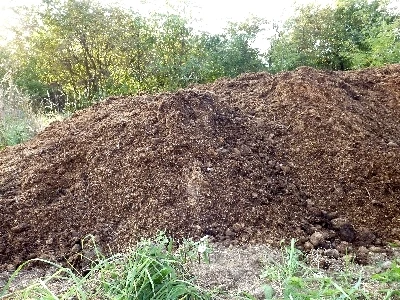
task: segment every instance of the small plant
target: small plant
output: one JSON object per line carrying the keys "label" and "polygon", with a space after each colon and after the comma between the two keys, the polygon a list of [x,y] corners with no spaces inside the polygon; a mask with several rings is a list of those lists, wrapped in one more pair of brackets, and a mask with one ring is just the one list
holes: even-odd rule
{"label": "small plant", "polygon": [[400,298],[400,259],[395,259],[397,260],[392,261],[391,267],[387,270],[384,272],[378,274],[372,275],[372,279],[389,285],[394,284],[396,285],[392,288],[385,288],[380,290],[381,293],[385,294],[385,299],[391,299],[395,296],[399,296]]}
{"label": "small plant", "polygon": [[379,281],[388,283],[393,282],[398,282],[400,285],[400,259],[398,259],[393,261],[392,262],[391,267],[386,271],[385,272],[373,275],[372,278]]}
{"label": "small plant", "polygon": [[208,240],[208,236],[204,236],[197,242],[190,238],[188,239],[184,239],[178,249],[180,255],[183,259],[183,263],[187,262],[192,261],[197,258],[199,264],[202,261],[209,263],[210,261],[209,255],[211,252],[211,248]]}

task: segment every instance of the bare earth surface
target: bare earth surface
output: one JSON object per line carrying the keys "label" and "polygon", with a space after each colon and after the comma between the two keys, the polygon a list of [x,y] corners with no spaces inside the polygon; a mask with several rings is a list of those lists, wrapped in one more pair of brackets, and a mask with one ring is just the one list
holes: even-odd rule
{"label": "bare earth surface", "polygon": [[79,245],[82,238],[89,234],[95,235],[99,244],[117,251],[144,236],[151,236],[163,229],[176,238],[209,236],[225,245],[264,243],[274,245],[282,239],[298,238],[300,247],[309,250],[313,248],[336,249],[342,253],[352,247],[361,263],[366,258],[362,255],[364,247],[381,247],[400,238],[400,64],[381,68],[350,72],[327,72],[306,68],[276,75],[257,73],[165,94],[127,98],[110,98],[61,122],[54,123],[29,142],[0,151],[0,269],[12,269],[25,260],[36,257],[70,262],[79,268]]}

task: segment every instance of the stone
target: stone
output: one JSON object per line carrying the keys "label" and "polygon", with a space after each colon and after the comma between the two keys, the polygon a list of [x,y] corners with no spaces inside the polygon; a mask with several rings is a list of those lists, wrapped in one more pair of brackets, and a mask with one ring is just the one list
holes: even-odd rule
{"label": "stone", "polygon": [[242,151],[240,152],[244,155],[248,155],[252,153],[252,151],[250,147],[246,145],[243,145],[240,150]]}
{"label": "stone", "polygon": [[[265,299],[265,292],[263,287],[261,286],[262,287],[258,287],[252,292],[252,296],[256,299],[259,300],[261,300]],[[271,287],[271,292],[274,296],[274,292]]]}
{"label": "stone", "polygon": [[332,211],[334,212],[328,212],[326,215],[327,219],[330,220],[337,219],[339,214],[337,211]]}
{"label": "stone", "polygon": [[233,151],[234,156],[235,156],[239,157],[241,154],[240,150],[237,148],[233,148],[232,153]]}
{"label": "stone", "polygon": [[7,264],[6,269],[7,271],[12,272],[16,269],[15,268],[13,264]]}
{"label": "stone", "polygon": [[232,230],[235,232],[240,232],[244,226],[245,225],[238,223],[236,223],[232,225]]}
{"label": "stone", "polygon": [[29,227],[30,226],[26,223],[23,223],[19,224],[11,228],[11,232],[16,233],[20,233],[28,229]]}
{"label": "stone", "polygon": [[316,207],[309,207],[308,205],[308,209],[311,215],[318,218],[323,216],[322,210],[320,208]]}
{"label": "stone", "polygon": [[240,240],[244,243],[248,242],[249,238],[249,235],[247,234],[243,234],[240,238]]}
{"label": "stone", "polygon": [[343,240],[347,242],[352,242],[354,241],[356,237],[356,233],[353,226],[350,224],[344,224],[344,225],[340,227],[339,233],[339,237]]}
{"label": "stone", "polygon": [[376,239],[376,237],[374,233],[372,231],[365,227],[362,227],[357,230],[357,238],[358,244],[364,246],[368,246],[374,243]]}
{"label": "stone", "polygon": [[310,243],[315,247],[316,247],[321,244],[324,240],[324,235],[320,232],[316,231],[318,232],[313,233],[310,237]]}
{"label": "stone", "polygon": [[338,250],[336,249],[328,249],[324,251],[324,255],[328,257],[335,258],[335,259],[339,258],[340,254]]}
{"label": "stone", "polygon": [[384,262],[383,262],[381,266],[383,270],[387,270],[391,268],[392,266],[392,262],[390,261],[386,261]]}
{"label": "stone", "polygon": [[381,253],[386,252],[380,247],[374,246],[370,246],[369,249],[370,252],[377,253]]}
{"label": "stone", "polygon": [[298,238],[298,242],[299,244],[303,244],[307,242],[308,242],[308,237],[304,236],[302,236]]}
{"label": "stone", "polygon": [[74,244],[70,251],[70,252],[76,254],[74,253],[79,253],[82,249],[80,244],[76,243],[77,244]]}
{"label": "stone", "polygon": [[398,228],[394,227],[393,229],[392,227],[391,234],[395,239],[400,239],[400,228]]}
{"label": "stone", "polygon": [[306,202],[307,208],[313,207],[314,206],[314,202],[310,199],[307,199]]}
{"label": "stone", "polygon": [[235,232],[233,231],[229,228],[225,231],[225,235],[229,237],[234,237],[235,236]]}
{"label": "stone", "polygon": [[352,245],[345,241],[343,241],[339,243],[336,247],[337,250],[342,254],[347,254],[351,252],[352,252],[353,248],[352,249]]}
{"label": "stone", "polygon": [[286,174],[289,173],[290,169],[290,167],[286,165],[282,165],[284,166],[281,166],[281,170]]}
{"label": "stone", "polygon": [[356,256],[355,261],[360,264],[364,265],[368,264],[369,258],[369,252],[367,248],[363,246],[362,246],[358,248],[356,252]]}
{"label": "stone", "polygon": [[312,243],[308,241],[304,243],[304,247],[303,245],[305,251],[309,251],[313,249],[314,247]]}

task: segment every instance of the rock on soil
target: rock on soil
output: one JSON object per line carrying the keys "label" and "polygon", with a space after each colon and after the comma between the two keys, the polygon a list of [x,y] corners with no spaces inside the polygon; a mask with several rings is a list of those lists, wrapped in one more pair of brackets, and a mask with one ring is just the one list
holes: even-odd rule
{"label": "rock on soil", "polygon": [[[8,148],[0,153],[0,266],[16,265],[30,258],[66,259],[74,264],[81,239],[89,234],[94,235],[101,246],[117,251],[144,236],[150,236],[163,229],[176,238],[208,235],[227,245],[254,242],[277,242],[285,238],[295,237],[308,245],[316,246],[308,240],[316,231],[323,235],[317,247],[331,249],[344,242],[364,247],[399,239],[400,217],[400,64],[382,68],[348,72],[326,72],[303,67],[294,71],[272,75],[264,73],[246,74],[234,79],[224,79],[211,84],[159,95],[120,98],[112,97],[61,122],[56,122],[27,143]],[[347,220],[344,224],[331,223],[337,218]]]}

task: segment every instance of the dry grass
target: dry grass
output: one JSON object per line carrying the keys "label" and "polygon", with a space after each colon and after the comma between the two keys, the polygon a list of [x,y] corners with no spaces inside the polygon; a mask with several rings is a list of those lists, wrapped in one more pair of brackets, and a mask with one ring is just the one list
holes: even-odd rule
{"label": "dry grass", "polygon": [[6,75],[0,82],[0,149],[9,146],[15,145],[23,142],[29,139],[49,125],[51,122],[63,119],[62,114],[49,113],[45,113],[41,111],[34,112],[31,105],[31,99],[22,92],[12,81],[10,77]]}

